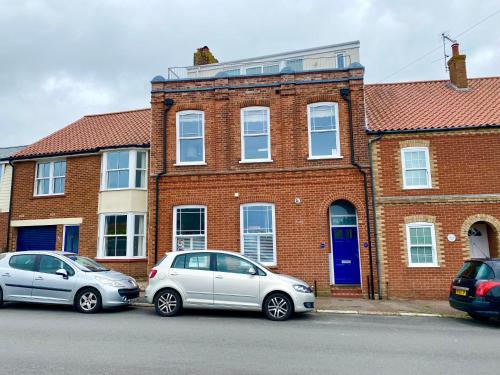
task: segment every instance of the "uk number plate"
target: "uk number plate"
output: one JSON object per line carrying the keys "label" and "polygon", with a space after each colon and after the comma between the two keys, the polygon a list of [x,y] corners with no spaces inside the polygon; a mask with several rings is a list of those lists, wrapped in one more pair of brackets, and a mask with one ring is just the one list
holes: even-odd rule
{"label": "uk number plate", "polygon": [[465,290],[459,289],[455,289],[455,294],[461,296],[467,296],[467,291]]}

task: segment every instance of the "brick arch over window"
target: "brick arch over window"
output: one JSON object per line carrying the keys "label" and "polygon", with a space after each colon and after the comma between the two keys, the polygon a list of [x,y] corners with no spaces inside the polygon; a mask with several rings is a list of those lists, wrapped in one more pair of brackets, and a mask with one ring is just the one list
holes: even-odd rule
{"label": "brick arch over window", "polygon": [[187,104],[182,104],[174,105],[172,113],[173,112],[178,112],[191,110],[196,111],[205,111],[206,109],[204,105],[195,103],[191,103]]}
{"label": "brick arch over window", "polygon": [[312,104],[322,102],[330,102],[337,103],[341,100],[339,95],[325,94],[319,94],[321,95],[317,95],[311,96],[306,99],[306,103],[308,104]]}
{"label": "brick arch over window", "polygon": [[240,108],[252,107],[253,106],[270,107],[270,100],[254,99],[247,99],[249,100],[245,100],[239,103]]}
{"label": "brick arch over window", "polygon": [[318,214],[323,216],[326,212],[327,218],[329,214],[329,209],[332,204],[337,201],[342,200],[348,201],[350,203],[355,207],[358,220],[358,224],[366,224],[366,218],[364,214],[364,202],[358,198],[350,196],[347,194],[341,194],[335,193],[337,194],[332,194],[323,200],[319,207]]}
{"label": "brick arch over window", "polygon": [[[477,214],[470,216],[464,221],[462,225],[460,234],[462,243],[462,250],[464,259],[470,258],[470,251],[468,237],[468,232],[471,226],[475,223],[480,222],[484,222],[488,224],[494,231],[496,242],[493,246],[500,247],[500,220],[493,216],[485,214]],[[492,244],[490,244],[491,249]]]}

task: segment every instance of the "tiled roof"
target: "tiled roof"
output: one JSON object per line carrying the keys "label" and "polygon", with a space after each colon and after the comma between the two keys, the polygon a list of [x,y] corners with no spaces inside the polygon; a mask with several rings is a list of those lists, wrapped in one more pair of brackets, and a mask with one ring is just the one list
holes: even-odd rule
{"label": "tiled roof", "polygon": [[468,79],[469,87],[468,91],[460,91],[451,87],[448,80],[366,85],[365,90],[367,125],[370,131],[382,131],[421,130],[455,128],[500,125],[500,77]]}
{"label": "tiled roof", "polygon": [[15,146],[13,147],[6,147],[0,148],[0,160],[5,160],[9,158],[10,156],[26,147],[27,146]]}
{"label": "tiled roof", "polygon": [[143,109],[128,111],[85,116],[75,122],[29,146],[15,154],[13,158],[22,158],[46,156],[50,155],[82,153],[97,151],[104,148],[109,148],[123,146],[147,146],[150,144],[151,114],[150,109]]}

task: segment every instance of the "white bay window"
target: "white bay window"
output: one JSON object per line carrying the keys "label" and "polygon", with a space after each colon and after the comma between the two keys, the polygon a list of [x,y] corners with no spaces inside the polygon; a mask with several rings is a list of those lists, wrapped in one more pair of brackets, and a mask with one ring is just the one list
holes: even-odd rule
{"label": "white bay window", "polygon": [[137,189],[145,189],[147,184],[147,152],[139,150],[120,150],[104,152],[103,158],[102,190]]}
{"label": "white bay window", "polygon": [[115,214],[103,214],[100,216],[99,257],[102,258],[143,258],[146,256],[145,251],[146,246],[145,241],[146,240],[145,233],[146,229],[145,214],[127,213],[117,213]]}

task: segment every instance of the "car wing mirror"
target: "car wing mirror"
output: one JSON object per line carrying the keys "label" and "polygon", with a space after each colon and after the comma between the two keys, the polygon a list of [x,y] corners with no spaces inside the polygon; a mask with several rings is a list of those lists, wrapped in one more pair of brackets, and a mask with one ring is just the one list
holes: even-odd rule
{"label": "car wing mirror", "polygon": [[256,275],[257,273],[256,269],[254,267],[250,267],[248,271],[248,273],[252,275]]}
{"label": "car wing mirror", "polygon": [[60,269],[56,271],[56,274],[61,276],[65,279],[68,279],[68,272],[64,269]]}

